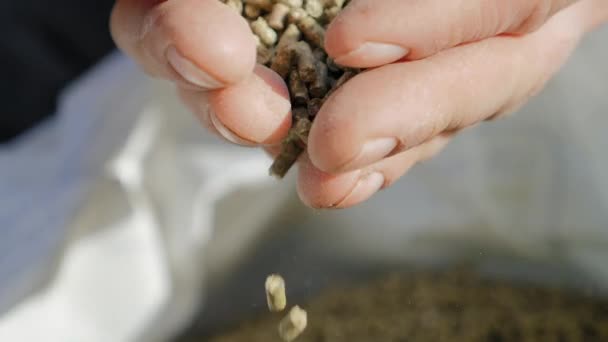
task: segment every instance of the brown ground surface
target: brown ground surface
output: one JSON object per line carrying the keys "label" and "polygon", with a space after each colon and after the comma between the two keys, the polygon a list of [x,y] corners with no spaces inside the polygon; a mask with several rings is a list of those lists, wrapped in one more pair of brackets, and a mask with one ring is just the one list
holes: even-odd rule
{"label": "brown ground surface", "polygon": [[[334,289],[326,292],[306,303],[289,303],[300,305],[308,311],[308,329],[296,341],[301,342],[434,341],[484,341],[491,342],[512,341],[535,342],[542,341],[608,341],[608,302],[556,289],[546,289],[514,285],[497,281],[485,280],[469,272],[453,271],[444,273],[423,273],[389,276],[359,287]],[[247,322],[227,334],[209,339],[213,342],[267,342],[280,341],[277,334],[277,325],[283,314],[266,314],[253,321]]]}

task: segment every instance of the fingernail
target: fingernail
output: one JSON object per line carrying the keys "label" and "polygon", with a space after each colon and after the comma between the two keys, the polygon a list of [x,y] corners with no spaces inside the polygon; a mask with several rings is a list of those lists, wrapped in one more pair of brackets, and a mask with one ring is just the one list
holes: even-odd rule
{"label": "fingernail", "polygon": [[391,63],[399,60],[407,55],[409,51],[401,46],[391,44],[367,42],[365,43],[355,50],[350,52],[335,59],[337,64],[364,68],[365,67],[378,66],[376,65]]}
{"label": "fingernail", "polygon": [[223,84],[202,70],[189,60],[180,54],[175,47],[171,46],[167,49],[166,56],[169,63],[173,68],[183,79],[196,86],[209,90],[221,88],[225,85]]}
{"label": "fingernail", "polygon": [[209,117],[212,124],[219,133],[223,137],[227,140],[233,143],[244,146],[255,146],[256,144],[240,137],[224,125],[210,109],[209,112]]}
{"label": "fingernail", "polygon": [[353,189],[336,207],[339,208],[344,208],[352,206],[362,202],[366,200],[379,191],[384,185],[385,179],[382,173],[377,172],[373,172],[365,176],[359,180]]}
{"label": "fingernail", "polygon": [[357,157],[340,168],[341,171],[359,169],[381,160],[390,154],[397,147],[399,142],[396,138],[381,138],[372,140],[364,144]]}
{"label": "fingernail", "polygon": [[371,42],[366,42],[357,49],[335,59],[336,64],[353,66],[354,65],[361,67],[367,67],[394,62],[406,56],[409,51],[401,46],[391,44]]}

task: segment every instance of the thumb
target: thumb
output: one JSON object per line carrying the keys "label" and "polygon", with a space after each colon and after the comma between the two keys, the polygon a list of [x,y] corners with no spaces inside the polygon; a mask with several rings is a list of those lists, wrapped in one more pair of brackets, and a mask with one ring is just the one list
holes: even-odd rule
{"label": "thumb", "polygon": [[136,0],[118,0],[113,11],[110,26],[115,41],[122,50],[137,61],[149,74],[175,81],[179,84],[207,90],[221,88],[242,81],[251,75],[255,66],[256,52],[255,42],[247,23],[239,14],[217,0],[146,1]]}

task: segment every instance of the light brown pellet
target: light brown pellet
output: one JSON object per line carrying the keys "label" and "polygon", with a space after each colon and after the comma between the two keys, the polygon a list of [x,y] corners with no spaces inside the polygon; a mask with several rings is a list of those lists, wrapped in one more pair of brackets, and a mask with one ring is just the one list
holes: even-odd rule
{"label": "light brown pellet", "polygon": [[287,5],[292,8],[301,8],[303,5],[303,0],[279,0],[279,2]]}
{"label": "light brown pellet", "polygon": [[284,310],[287,304],[286,294],[285,289],[285,281],[279,274],[274,274],[267,277],[265,284],[266,295],[268,307],[270,311],[274,312],[278,312]]}
{"label": "light brown pellet", "polygon": [[227,0],[223,2],[231,8],[234,9],[237,13],[241,14],[243,11],[243,4],[241,0]]}
{"label": "light brown pellet", "polygon": [[294,53],[292,46],[294,44],[301,38],[301,34],[298,28],[291,23],[284,32],[280,39],[278,44],[277,44],[275,57],[271,64],[270,68],[276,72],[284,79],[288,77],[292,64]]}
{"label": "light brown pellet", "polygon": [[294,52],[297,59],[297,70],[301,78],[304,82],[309,83],[314,82],[316,75],[316,61],[312,52],[312,50],[309,44],[303,41],[299,41],[293,45]]}
{"label": "light brown pellet", "polygon": [[309,16],[306,16],[297,21],[297,25],[300,30],[306,39],[317,47],[322,48],[324,47],[324,40],[325,30],[314,18]]}
{"label": "light brown pellet", "polygon": [[338,14],[341,10],[341,8],[336,6],[332,7],[330,7],[325,9],[324,11],[325,19],[329,22],[331,22]]}
{"label": "light brown pellet", "polygon": [[295,70],[290,73],[288,85],[293,105],[306,105],[309,100],[308,90],[306,86],[300,77],[299,73]]}
{"label": "light brown pellet", "polygon": [[319,98],[311,98],[307,105],[308,113],[311,118],[315,117],[319,111],[323,103],[323,99]]}
{"label": "light brown pellet", "polygon": [[271,28],[263,17],[258,17],[255,21],[251,23],[251,27],[253,32],[257,35],[264,44],[268,46],[274,45],[277,41],[278,37],[276,32]]}
{"label": "light brown pellet", "polygon": [[273,6],[272,12],[268,15],[268,23],[270,27],[279,31],[284,29],[285,25],[286,18],[290,10],[289,6],[282,3],[278,3]]}
{"label": "light brown pellet", "polygon": [[299,8],[292,8],[289,12],[287,16],[287,19],[289,23],[296,23],[300,20],[308,15],[304,9],[297,7]]}
{"label": "light brown pellet", "polygon": [[312,17],[316,19],[320,18],[323,14],[324,10],[324,6],[321,0],[306,0],[305,6],[304,8],[307,13]]}
{"label": "light brown pellet", "polygon": [[293,134],[298,138],[296,139],[304,145],[308,145],[308,138],[310,130],[312,126],[312,122],[308,119],[309,115],[308,116],[308,111],[305,107],[304,109],[306,112],[306,117],[301,118],[297,119],[293,127]]}
{"label": "light brown pellet", "polygon": [[293,107],[292,114],[292,127],[281,143],[281,150],[271,166],[270,173],[280,178],[286,174],[307,146],[308,133],[315,117],[324,103],[334,90],[360,71],[340,66],[327,56],[324,48],[325,30],[332,20],[349,1],[345,0],[219,0],[239,11],[249,24],[256,37],[257,55],[257,62],[271,68],[287,83]]}
{"label": "light brown pellet", "polygon": [[246,4],[245,3],[243,12],[246,17],[250,19],[257,19],[261,14],[262,10],[258,7],[254,5],[250,4]]}
{"label": "light brown pellet", "polygon": [[262,9],[266,11],[270,11],[272,8],[273,4],[273,0],[243,0],[244,3],[247,4],[253,5]]}
{"label": "light brown pellet", "polygon": [[315,76],[309,87],[310,98],[322,98],[328,91],[328,70],[327,65],[320,60],[317,59],[315,63]]}
{"label": "light brown pellet", "polygon": [[296,339],[305,329],[307,325],[307,315],[306,311],[302,309],[298,306],[294,306],[290,311],[287,316],[283,318],[279,325],[278,332],[279,330],[279,336],[286,342],[290,342]]}

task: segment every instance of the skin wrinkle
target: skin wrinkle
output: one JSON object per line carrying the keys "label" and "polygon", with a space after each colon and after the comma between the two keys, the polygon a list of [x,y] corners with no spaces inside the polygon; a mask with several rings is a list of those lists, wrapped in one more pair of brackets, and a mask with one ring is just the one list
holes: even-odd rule
{"label": "skin wrinkle", "polygon": [[[386,112],[404,113],[400,116],[409,123],[407,131],[402,131],[400,135],[392,136],[367,135],[356,127],[368,127],[360,122],[367,122],[374,119],[376,104],[367,101],[360,104],[346,115],[331,115],[332,112],[338,111],[344,101],[349,102],[348,98],[342,98],[344,93],[349,94],[349,86],[346,86],[336,93],[327,104],[320,116],[321,120],[316,122],[316,126],[312,130],[321,130],[322,133],[313,132],[311,137],[327,142],[323,145],[324,155],[340,156],[345,154],[344,145],[351,141],[360,142],[375,138],[396,137],[399,141],[399,148],[395,152],[418,145],[420,138],[415,136],[427,136],[439,122],[444,122],[448,120],[438,121],[434,119],[447,115],[432,112],[416,113],[408,114],[411,109],[402,103],[386,104],[385,108]],[[442,80],[442,74],[436,71],[432,61],[426,60],[414,62],[421,65],[427,64],[427,73],[416,73],[420,81],[411,83],[406,70],[385,71],[389,74],[393,74],[396,76],[389,78],[389,84],[385,86],[386,91],[395,92],[394,98],[415,99],[420,108],[438,108],[435,104],[442,101],[436,101],[434,91],[425,85],[434,83],[433,79]],[[361,145],[349,146],[355,153],[335,164],[337,170],[357,158]],[[367,83],[364,74],[358,76],[360,83]],[[407,116],[417,115],[417,120],[407,120]],[[402,78],[394,73],[403,73]],[[348,135],[341,134],[349,131]],[[313,147],[313,151],[318,150]]]}
{"label": "skin wrinkle", "polygon": [[[446,99],[436,99],[436,94],[433,88],[427,85],[441,83],[445,78],[437,62],[433,59],[419,60],[415,63],[422,64],[427,64],[425,68],[429,71],[423,74],[423,78],[418,82],[414,83],[410,91],[405,87],[400,86],[403,90],[402,97],[416,99],[417,103],[421,104],[420,107],[429,109],[421,113],[417,113],[417,120],[410,124],[409,132],[404,132],[398,138],[401,143],[403,149],[410,149],[422,143],[419,137],[412,136],[411,132],[417,132],[417,136],[422,137],[432,135],[436,132],[441,132],[448,129],[450,121],[448,112],[442,110],[442,104]],[[407,81],[405,74],[401,79]],[[452,86],[459,86],[455,84]]]}
{"label": "skin wrinkle", "polygon": [[[375,8],[376,4],[375,0],[373,1],[357,1],[351,2],[333,22],[328,30],[328,38],[330,42],[326,47],[329,53],[335,57],[339,56],[352,51],[359,47],[365,42],[370,41],[381,43],[400,45],[395,39],[369,37],[368,33],[360,23],[372,23],[378,19],[377,12]],[[384,13],[383,21],[390,22],[400,21],[402,25],[406,25],[404,28],[405,31],[416,29],[415,27],[404,21],[399,13],[391,12]],[[384,0],[388,3],[395,2],[395,0]],[[338,43],[334,44],[336,40],[332,37],[338,37]],[[335,45],[339,46],[339,50],[334,49]],[[348,20],[344,19],[348,16]]]}
{"label": "skin wrinkle", "polygon": [[177,91],[179,97],[189,110],[194,113],[205,129],[207,129],[215,135],[219,137],[221,136],[217,130],[213,125],[209,117],[209,104],[206,99],[207,95],[206,92],[194,91],[181,88],[178,88]]}
{"label": "skin wrinkle", "polygon": [[[354,131],[353,126],[359,116],[355,113],[345,121],[343,117],[338,117],[331,113],[340,111],[339,105],[336,109],[336,102],[340,102],[340,99],[349,86],[347,83],[344,87],[338,88],[326,103],[316,119],[311,131],[316,131],[310,135],[313,136],[310,143],[314,144],[318,141],[325,141],[323,145],[324,153],[332,155],[343,155],[344,144],[350,140],[355,141],[361,141],[359,136],[351,136],[345,141],[337,140],[336,137],[341,136],[335,132]],[[358,154],[346,158],[346,160],[339,163],[341,165],[345,165],[356,158]],[[353,80],[364,75],[362,74],[354,77]],[[320,133],[315,132],[320,130]]]}
{"label": "skin wrinkle", "polygon": [[490,32],[504,32],[503,27],[509,26],[505,21],[500,14],[500,10],[499,5],[495,2],[493,2],[485,6],[481,5],[479,9],[480,13],[479,14],[480,18],[485,18],[483,17],[484,7],[487,14],[484,24],[488,27],[488,32],[486,32],[486,36],[490,34]]}
{"label": "skin wrinkle", "polygon": [[[138,42],[141,50],[145,54],[151,59],[155,60],[171,70],[179,79],[183,80],[181,76],[170,66],[165,56],[166,51],[169,45],[175,40],[177,33],[171,24],[169,7],[164,3],[152,9],[146,16],[145,19],[148,23],[146,32],[145,33]],[[182,53],[177,46],[176,49]],[[184,82],[189,83],[185,79]]]}
{"label": "skin wrinkle", "polygon": [[[154,60],[165,68],[169,72],[166,74],[157,72],[159,76],[182,81],[179,83],[187,84],[191,84],[181,76],[170,64],[165,56],[167,49],[176,38],[176,30],[171,26],[170,13],[171,6],[166,3],[163,3],[154,7],[146,13],[143,19],[140,33],[136,43],[138,50],[150,60]],[[179,52],[183,54],[177,46],[176,48]]]}
{"label": "skin wrinkle", "polygon": [[[338,176],[325,173],[313,167],[306,154],[304,154],[298,163],[299,167],[299,172],[297,185],[300,198],[311,207],[319,209],[323,209],[336,208],[337,205],[345,201],[348,196],[355,188],[360,177],[361,170],[356,170]],[[341,187],[345,189],[337,195],[333,187]]]}
{"label": "skin wrinkle", "polygon": [[152,30],[153,28],[157,28],[161,27],[163,22],[164,22],[163,17],[166,17],[167,13],[166,6],[158,5],[154,7],[147,13],[144,16],[140,30],[134,30],[134,40],[140,42],[144,40]]}
{"label": "skin wrinkle", "polygon": [[[455,19],[450,18],[450,13],[440,18],[439,22],[446,22],[450,24],[450,27],[446,27],[447,31],[442,33],[441,35],[447,35],[452,37],[448,44],[439,47],[434,51],[440,51],[446,46],[456,46],[461,44],[465,41],[477,41],[487,35],[488,27],[484,25],[486,21],[491,20],[496,21],[495,18],[488,18],[488,14],[483,8],[483,6],[477,6],[474,1],[460,0],[457,6],[462,10],[458,11],[459,17]],[[463,21],[468,24],[463,25]],[[437,4],[440,2],[436,1],[434,2]]]}
{"label": "skin wrinkle", "polygon": [[329,209],[333,208],[338,209],[344,209],[344,208],[340,206],[345,203],[360,184],[360,182],[371,174],[371,172],[367,172],[365,173],[362,171],[358,171],[358,174],[357,179],[354,183],[350,188],[349,190],[345,191],[345,195],[339,200],[334,203],[329,204],[327,207]]}
{"label": "skin wrinkle", "polygon": [[443,25],[425,25],[422,27],[416,23],[411,24],[409,30],[419,32],[422,37],[435,37],[434,44],[430,45],[424,44],[420,47],[421,43],[414,38],[414,41],[408,44],[411,48],[410,54],[414,59],[418,59],[422,56],[430,55],[442,50],[446,46],[451,46],[458,45],[462,40],[462,38],[465,34],[465,28],[448,19],[453,16],[454,8],[467,5],[468,1],[465,0],[448,2],[438,1],[429,2],[433,6],[430,10],[427,1],[421,0],[417,0],[417,4],[421,9],[413,8],[416,12],[421,11],[428,12],[427,16],[438,22],[443,22],[451,24],[449,28]]}
{"label": "skin wrinkle", "polygon": [[[525,53],[516,54],[512,61],[518,64],[510,68],[513,70],[524,70],[518,74],[518,79],[514,84],[527,84],[527,87],[522,87],[512,86],[511,98],[507,100],[504,104],[490,119],[494,119],[498,117],[502,117],[525,104],[529,99],[540,93],[546,84],[558,69],[570,55],[561,53],[559,51],[568,51],[573,49],[580,39],[582,34],[580,30],[564,30],[564,35],[558,34],[554,34],[557,43],[551,45],[555,52],[553,53],[545,48],[541,48],[542,44],[539,44],[538,40],[542,40],[541,34],[544,32],[536,32],[526,37],[523,41],[528,47],[520,50]],[[534,63],[529,61],[541,61],[545,60],[547,55],[555,56],[559,56],[558,60],[553,60],[548,64],[542,64],[547,70],[536,74],[536,79],[529,81],[530,75],[525,71],[527,66]]]}
{"label": "skin wrinkle", "polygon": [[517,33],[525,33],[534,31],[542,26],[542,25],[552,12],[552,6],[553,0],[541,0],[535,2],[535,5],[528,15],[523,18],[523,20],[513,31]]}
{"label": "skin wrinkle", "polygon": [[[457,67],[451,69],[464,71],[464,78],[470,80],[470,87],[466,87],[461,84],[456,83],[451,86],[453,87],[457,87],[463,93],[458,96],[463,99],[479,97],[477,93],[477,81],[485,75],[479,73],[478,65],[471,64],[472,61],[476,61],[479,55],[485,54],[488,49],[471,49],[466,48],[465,53],[458,59],[452,58],[458,63]],[[452,101],[452,107],[447,106],[447,108],[450,112],[448,122],[447,122],[443,131],[448,131],[461,128],[462,127],[468,125],[470,120],[465,119],[470,116],[470,112],[475,111],[469,108],[469,104],[464,101]],[[484,44],[483,42],[479,44]]]}
{"label": "skin wrinkle", "polygon": [[[470,75],[469,79],[494,79],[499,76],[504,89],[513,89],[518,82],[518,72],[508,74],[505,79],[500,69],[495,71],[499,73],[496,75],[480,74],[477,70],[492,70],[492,68],[480,68],[476,62],[481,60],[485,63],[494,63],[494,61],[485,60],[479,57],[492,53],[495,44],[489,44],[488,41],[478,43],[476,49],[469,49],[461,57],[462,69],[466,70],[465,76]],[[498,104],[492,108],[484,109],[482,107],[474,108],[470,108],[471,104],[466,102],[458,102],[462,107],[456,106],[452,108],[451,120],[446,130],[458,129],[476,123],[479,118],[479,114],[487,114],[489,115],[498,110]],[[462,98],[475,99],[480,95],[475,93],[477,86],[473,85],[472,87],[461,87],[461,91],[463,91]],[[513,65],[517,64],[517,58],[511,58],[510,57],[496,62],[504,62]],[[510,92],[504,90],[498,93],[506,94]],[[518,66],[512,70],[522,70]],[[477,113],[476,115],[470,115],[471,111]],[[494,39],[511,39],[509,38],[491,38]],[[476,64],[469,64],[473,62],[474,60]]]}
{"label": "skin wrinkle", "polygon": [[515,33],[523,34],[521,33],[528,33],[536,31],[541,28],[546,21],[554,14],[580,0],[536,0],[532,9],[527,12],[528,16],[522,16],[523,20],[518,26],[512,29]]}
{"label": "skin wrinkle", "polygon": [[[440,132],[448,129],[450,121],[451,121],[448,112],[449,107],[443,108],[442,104],[444,103],[445,99],[435,100],[436,95],[434,89],[429,86],[423,88],[420,98],[425,99],[428,109],[435,109],[435,111],[429,110],[424,117],[425,120],[421,120],[420,125],[422,126],[425,122],[427,126],[432,125],[430,128],[430,132]],[[440,82],[444,82],[445,78],[442,72],[440,72],[441,68],[440,64],[434,59],[429,59],[424,62],[429,65],[428,69],[435,72],[428,72],[425,84],[439,84]],[[463,60],[458,60],[458,65],[456,65],[456,69],[463,69],[468,67]],[[460,85],[455,83],[451,87],[457,87]],[[409,149],[414,146],[408,146]]]}

